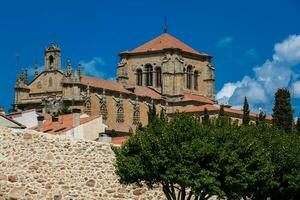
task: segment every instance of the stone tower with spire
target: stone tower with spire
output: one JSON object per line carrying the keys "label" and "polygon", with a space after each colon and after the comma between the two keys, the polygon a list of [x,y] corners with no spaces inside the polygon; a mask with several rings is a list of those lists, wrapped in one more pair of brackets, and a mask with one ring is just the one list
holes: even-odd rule
{"label": "stone tower with spire", "polygon": [[183,98],[184,94],[190,94],[201,95],[212,100],[214,99],[214,68],[211,62],[212,56],[195,50],[181,41],[169,34],[165,26],[164,33],[150,41],[130,51],[126,51],[119,54],[120,57],[120,61],[117,68],[117,81],[129,88],[133,88],[137,86],[146,86],[158,92],[167,98]]}
{"label": "stone tower with spire", "polygon": [[60,47],[56,44],[52,43],[50,46],[45,49],[45,71],[57,70],[61,70],[61,51]]}

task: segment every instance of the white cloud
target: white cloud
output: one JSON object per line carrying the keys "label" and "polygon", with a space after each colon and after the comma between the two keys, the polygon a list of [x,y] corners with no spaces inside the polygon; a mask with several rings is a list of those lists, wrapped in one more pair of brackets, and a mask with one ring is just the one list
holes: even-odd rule
{"label": "white cloud", "polygon": [[269,114],[273,105],[274,92],[279,88],[285,87],[293,89],[292,97],[300,98],[300,81],[297,81],[298,75],[294,68],[300,64],[300,35],[291,35],[281,43],[275,44],[274,51],[275,51],[271,60],[266,60],[261,66],[257,66],[253,68],[255,75],[253,78],[246,76],[240,81],[233,83],[226,83],[216,96],[217,100],[222,102],[225,97],[230,105],[239,106],[243,104],[244,97],[247,96],[251,105],[255,109],[263,107]]}
{"label": "white cloud", "polygon": [[105,63],[102,58],[98,57],[94,57],[93,59],[89,61],[85,61],[83,60],[79,62],[83,67],[83,73],[87,75],[96,77],[103,78],[105,77],[105,74],[98,69],[97,68],[97,67],[101,67],[105,65]]}
{"label": "white cloud", "polygon": [[300,35],[290,35],[286,40],[281,43],[276,44],[274,49],[275,49],[276,54],[273,55],[273,59],[274,61],[283,62],[287,62],[291,64],[291,65],[296,64],[300,62]]}
{"label": "white cloud", "polygon": [[227,47],[231,45],[233,40],[233,37],[229,36],[225,36],[227,37],[223,37],[218,43],[217,46],[220,47]]}

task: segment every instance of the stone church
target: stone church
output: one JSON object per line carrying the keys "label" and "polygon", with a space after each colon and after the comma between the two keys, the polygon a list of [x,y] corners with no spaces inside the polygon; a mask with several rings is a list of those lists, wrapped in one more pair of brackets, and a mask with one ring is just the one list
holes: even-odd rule
{"label": "stone church", "polygon": [[40,112],[47,113],[54,115],[60,112],[63,108],[67,108],[71,110],[75,108],[82,112],[92,116],[97,115],[101,115],[106,125],[108,126],[107,131],[114,130],[121,133],[127,133],[131,127],[134,130],[139,123],[146,125],[148,120],[147,117],[148,105],[155,104],[158,113],[162,110],[169,115],[178,111],[180,112],[209,105],[215,105],[214,100],[214,93],[215,71],[212,61],[212,56],[193,49],[184,43],[167,33],[163,34],[152,40],[130,51],[126,51],[119,54],[120,60],[117,66],[117,81],[112,81],[88,76],[82,73],[82,67],[80,64],[74,69],[70,60],[67,60],[67,66],[61,66],[61,50],[59,46],[55,44],[51,44],[44,52],[44,68],[42,72],[37,71],[39,66],[35,65],[34,79],[29,82],[27,70],[21,72],[16,81],[15,88],[14,110],[24,110],[35,109]]}

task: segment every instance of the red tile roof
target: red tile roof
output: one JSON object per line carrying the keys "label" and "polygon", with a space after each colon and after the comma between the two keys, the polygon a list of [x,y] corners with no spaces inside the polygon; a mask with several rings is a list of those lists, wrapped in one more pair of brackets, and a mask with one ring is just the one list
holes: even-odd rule
{"label": "red tile roof", "polygon": [[204,112],[205,108],[210,112],[215,112],[213,111],[218,112],[219,110],[219,108],[217,106],[209,104],[205,104],[207,105],[196,106],[188,107],[183,110],[183,112],[191,113],[200,112]]}
{"label": "red tile roof", "polygon": [[200,95],[196,95],[187,93],[185,94],[184,95],[182,101],[196,101],[201,102],[207,104],[213,104],[214,102],[208,98]]}
{"label": "red tile roof", "polygon": [[150,88],[142,86],[135,86],[134,88],[134,92],[132,92],[126,89],[122,84],[115,81],[107,80],[91,77],[84,75],[82,75],[81,78],[81,83],[85,85],[88,85],[92,87],[98,88],[102,88],[107,90],[119,92],[127,94],[134,94],[141,97],[149,97],[153,99],[161,99],[161,95],[157,92]]}
{"label": "red tile roof", "polygon": [[209,55],[202,53],[199,52],[193,49],[184,43],[167,33],[165,33],[148,42],[138,47],[133,50],[128,52],[129,53],[141,53],[154,51],[158,51],[169,48],[177,49],[181,49],[182,51],[198,55],[205,56],[209,56]]}
{"label": "red tile roof", "polygon": [[[73,114],[68,114],[66,115],[62,115],[58,117],[58,122],[52,122],[50,115],[45,115],[45,120],[42,127],[35,127],[31,129],[42,132],[45,132],[56,135],[60,135],[73,128]],[[99,117],[100,116],[93,116],[91,117],[81,118],[80,121],[80,125],[87,123]]]}
{"label": "red tile roof", "polygon": [[112,139],[111,143],[114,144],[119,145],[123,145],[129,138],[129,136],[123,136],[121,137],[112,137]]}
{"label": "red tile roof", "polygon": [[147,87],[141,86],[135,86],[134,92],[137,96],[146,97],[151,97],[153,99],[160,99],[162,98],[160,94],[152,89]]}
{"label": "red tile roof", "polygon": [[[207,109],[209,113],[217,114],[219,112],[220,108],[220,106],[218,105],[212,105],[208,104],[206,105],[196,106],[184,108],[182,111],[182,112],[191,113],[200,113],[204,112],[205,107]],[[224,108],[224,112],[230,115],[230,116],[234,116],[241,117],[243,116],[243,110],[236,109],[225,107]],[[258,114],[259,113],[251,112],[250,113],[250,117],[255,118]],[[266,120],[272,120],[272,117],[267,115]]]}
{"label": "red tile roof", "polygon": [[101,79],[87,76],[85,75],[81,75],[81,82],[82,84],[92,86],[90,87],[103,88],[108,90],[115,91],[125,93],[130,93],[129,91],[125,89],[123,85],[119,83],[114,81]]}

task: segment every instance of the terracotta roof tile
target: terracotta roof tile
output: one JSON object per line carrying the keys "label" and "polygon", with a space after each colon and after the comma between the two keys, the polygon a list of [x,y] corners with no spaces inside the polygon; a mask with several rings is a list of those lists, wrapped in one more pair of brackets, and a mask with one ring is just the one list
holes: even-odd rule
{"label": "terracotta roof tile", "polygon": [[167,33],[165,33],[148,42],[138,47],[131,51],[128,52],[131,53],[140,53],[152,51],[158,51],[169,48],[180,49],[185,52],[203,56],[209,56],[209,55],[201,53],[193,49],[184,43]]}
{"label": "terracotta roof tile", "polygon": [[134,91],[135,92],[132,92],[126,89],[122,84],[115,81],[106,80],[92,77],[86,76],[87,75],[82,75],[81,78],[81,83],[85,85],[88,85],[92,87],[98,88],[102,88],[107,90],[121,92],[127,94],[134,94],[141,97],[149,97],[153,99],[161,99],[161,95],[157,92],[147,87],[141,86],[135,86]]}
{"label": "terracotta roof tile", "polygon": [[134,92],[137,96],[146,97],[151,97],[153,99],[161,99],[161,95],[157,92],[150,88],[141,86],[135,86]]}
{"label": "terracotta roof tile", "polygon": [[[69,130],[73,128],[73,114],[68,114],[66,115],[62,115],[58,117],[58,122],[52,122],[50,115],[45,115],[45,120],[43,123],[43,127],[39,128],[40,127],[35,127],[31,129],[42,132],[46,132],[52,134],[59,135],[64,133]],[[87,123],[99,117],[100,116],[91,116],[93,117],[80,118],[80,125]]]}
{"label": "terracotta roof tile", "polygon": [[209,104],[205,104],[207,105],[196,106],[188,107],[184,109],[183,108],[183,112],[191,113],[198,112],[204,112],[205,108],[210,112],[217,111],[218,113],[219,109],[217,106]]}
{"label": "terracotta roof tile", "polygon": [[[182,111],[182,112],[191,113],[195,113],[199,112],[200,113],[204,112],[205,107],[208,111],[208,112],[217,114],[219,112],[220,106],[218,105],[212,105],[208,104],[206,105],[196,106],[184,108]],[[237,116],[241,118],[242,118],[243,114],[243,110],[242,110],[231,108],[224,107],[224,112],[230,115],[231,116]],[[250,117],[255,118],[258,114],[259,113],[251,112],[250,113]],[[272,120],[272,117],[267,115],[266,120]]]}
{"label": "terracotta roof tile", "polygon": [[207,104],[213,104],[214,102],[208,98],[200,95],[196,95],[187,93],[185,94],[184,95],[182,101],[196,101],[201,102]]}
{"label": "terracotta roof tile", "polygon": [[123,136],[121,137],[112,137],[112,139],[111,143],[114,144],[118,145],[122,145],[130,138],[127,136]]}
{"label": "terracotta roof tile", "polygon": [[91,77],[85,75],[81,75],[81,83],[85,85],[89,85],[93,87],[99,88],[103,88],[108,90],[121,92],[124,93],[130,93],[129,91],[125,89],[123,85],[115,81],[107,80]]}

